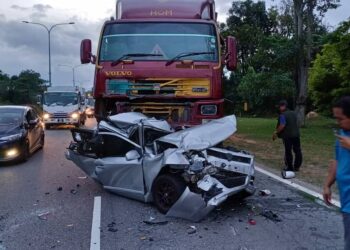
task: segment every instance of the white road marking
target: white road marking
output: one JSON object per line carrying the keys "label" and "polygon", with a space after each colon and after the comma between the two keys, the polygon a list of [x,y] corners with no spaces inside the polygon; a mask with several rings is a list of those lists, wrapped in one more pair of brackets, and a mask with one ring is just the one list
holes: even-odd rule
{"label": "white road marking", "polygon": [[[292,187],[298,190],[308,194],[318,199],[323,200],[323,195],[307,188],[298,184],[293,182],[293,181],[287,179],[283,179],[283,178],[270,172],[263,169],[259,167],[255,166],[255,169],[259,172],[268,176],[274,179]],[[339,208],[340,206],[340,202],[336,200],[332,199],[332,201],[331,201],[333,205]]]}
{"label": "white road marking", "polygon": [[92,222],[91,235],[90,250],[100,250],[100,235],[101,215],[101,198],[100,196],[96,196],[95,198],[94,196],[94,204]]}

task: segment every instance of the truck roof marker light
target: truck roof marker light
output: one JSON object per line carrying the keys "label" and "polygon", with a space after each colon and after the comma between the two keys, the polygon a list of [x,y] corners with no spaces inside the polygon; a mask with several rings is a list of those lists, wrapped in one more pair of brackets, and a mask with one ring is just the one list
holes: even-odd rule
{"label": "truck roof marker light", "polygon": [[119,19],[117,20],[121,19],[122,15],[122,2],[118,1],[117,0],[116,15],[116,19]]}

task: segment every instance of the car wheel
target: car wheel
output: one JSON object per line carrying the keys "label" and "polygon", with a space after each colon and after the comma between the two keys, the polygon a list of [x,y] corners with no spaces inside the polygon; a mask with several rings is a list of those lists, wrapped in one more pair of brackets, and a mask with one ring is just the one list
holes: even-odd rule
{"label": "car wheel", "polygon": [[23,146],[22,155],[22,162],[26,162],[28,159],[30,155],[29,143],[27,142],[26,141],[24,148]]}
{"label": "car wheel", "polygon": [[166,174],[157,177],[153,184],[152,190],[153,200],[155,205],[160,212],[164,214],[168,212],[168,211],[176,202],[185,190],[186,186],[185,182],[178,176]]}
{"label": "car wheel", "polygon": [[46,136],[42,135],[40,141],[40,149],[43,149],[45,142],[45,137]]}

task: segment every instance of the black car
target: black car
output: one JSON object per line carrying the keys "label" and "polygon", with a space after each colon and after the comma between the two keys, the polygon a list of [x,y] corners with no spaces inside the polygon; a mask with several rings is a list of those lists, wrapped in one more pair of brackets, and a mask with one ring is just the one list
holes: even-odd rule
{"label": "black car", "polygon": [[0,164],[4,162],[20,160],[21,161],[26,161],[30,155],[39,149],[43,148],[45,136],[44,133],[44,125],[41,119],[37,113],[33,108],[26,106],[0,106]]}

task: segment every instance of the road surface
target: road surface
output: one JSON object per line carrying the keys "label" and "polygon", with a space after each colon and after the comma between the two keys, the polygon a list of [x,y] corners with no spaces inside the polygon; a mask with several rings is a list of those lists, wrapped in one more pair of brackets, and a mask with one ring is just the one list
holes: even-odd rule
{"label": "road surface", "polygon": [[[0,167],[0,250],[36,249],[91,249],[134,249],[234,249],[241,250],[250,249],[254,250],[315,249],[343,249],[341,214],[334,209],[329,209],[297,191],[261,174],[256,175],[256,184],[258,189],[268,189],[273,193],[268,196],[261,196],[257,194],[243,202],[229,201],[198,223],[172,218],[167,218],[157,212],[154,206],[114,195],[103,190],[100,185],[85,176],[83,172],[64,157],[64,152],[71,139],[70,130],[62,128],[46,131],[46,143],[44,149],[34,154],[27,163]],[[281,221],[277,222],[259,215],[261,211],[270,211],[278,216]],[[161,224],[151,225],[143,222],[151,219]],[[89,118],[87,126],[93,126],[93,120]],[[101,210],[98,209],[99,199],[94,197],[100,197]]]}

